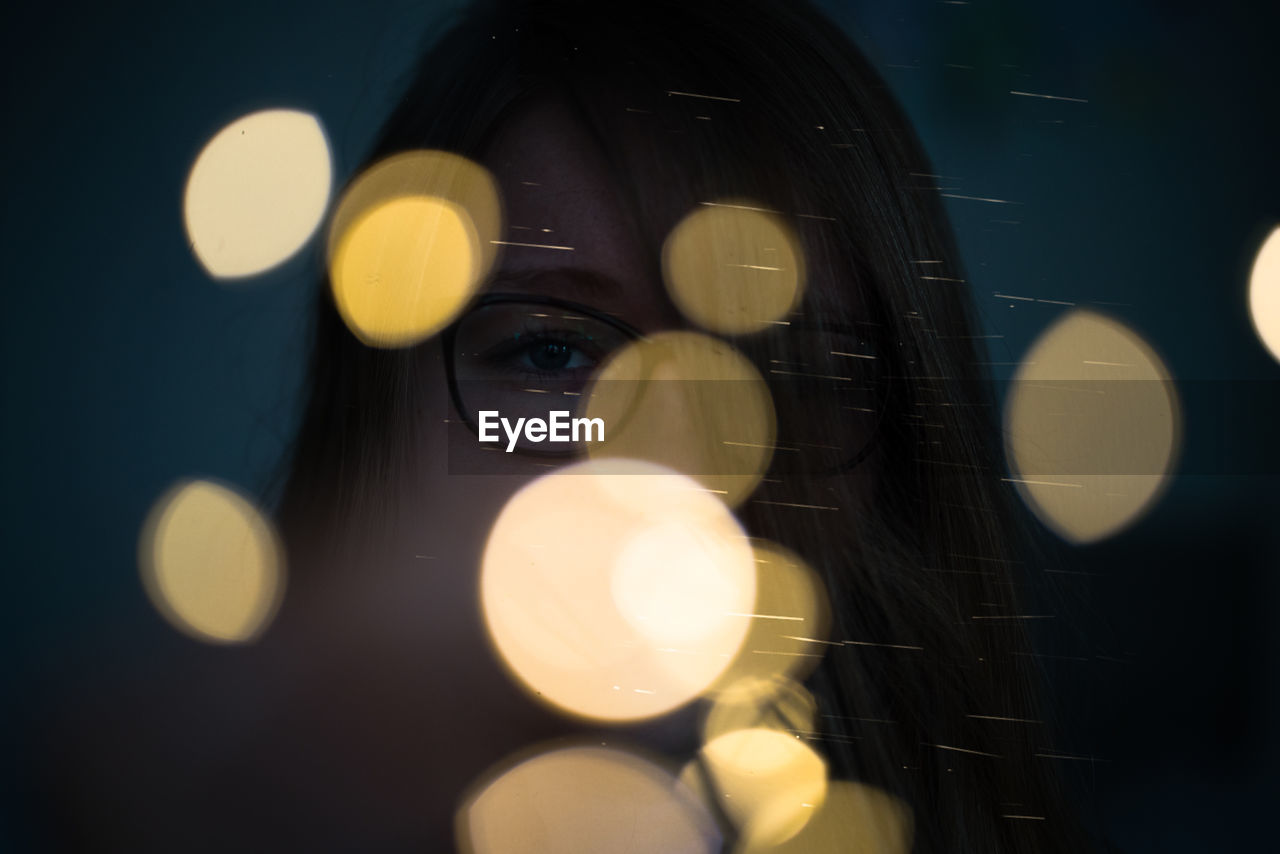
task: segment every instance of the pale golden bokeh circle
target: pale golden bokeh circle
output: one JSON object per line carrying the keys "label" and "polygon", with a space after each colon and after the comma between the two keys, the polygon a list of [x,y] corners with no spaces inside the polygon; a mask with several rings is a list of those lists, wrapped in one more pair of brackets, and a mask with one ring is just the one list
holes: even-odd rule
{"label": "pale golden bokeh circle", "polygon": [[666,771],[655,764],[629,752],[601,746],[572,746],[534,754],[480,785],[462,804],[456,822],[458,845],[467,854],[533,854],[591,852],[602,854],[713,854],[721,849],[719,834],[700,804]]}
{"label": "pale golden bokeh circle", "polygon": [[606,441],[588,444],[588,454],[595,459],[620,458],[651,460],[691,476],[731,506],[737,506],[754,490],[769,467],[774,449],[777,420],[769,388],[752,363],[727,342],[696,332],[671,330],[632,343],[610,356],[584,394],[583,415],[604,420]]}
{"label": "pale golden bokeh circle", "polygon": [[804,284],[804,257],[797,238],[778,216],[746,201],[729,200],[697,207],[672,230],[665,241],[662,257],[664,280],[673,301],[686,317],[708,330],[725,334],[753,333],[782,320],[799,302]]}
{"label": "pale golden bokeh circle", "polygon": [[785,678],[775,677],[766,679],[742,678],[714,692],[705,712],[702,726],[703,740],[708,743],[729,732],[745,729],[775,729],[793,734],[816,732],[818,712],[816,700],[801,683]]}
{"label": "pale golden bokeh circle", "polygon": [[567,715],[605,722],[634,721],[666,713],[698,697],[724,672],[746,636],[755,590],[755,568],[749,541],[725,505],[688,478],[653,463],[623,460],[588,461],[548,473],[513,495],[493,525],[484,553],[479,589],[483,613],[494,648],[513,676],[539,699]]}
{"label": "pale golden bokeh circle", "polygon": [[239,643],[254,640],[267,627],[280,605],[285,583],[285,565],[282,547],[272,525],[249,499],[233,489],[208,480],[190,480],[177,483],[155,503],[142,530],[139,546],[140,570],[144,588],[157,610],[176,628],[200,640],[215,643]]}
{"label": "pale golden bokeh circle", "polygon": [[827,785],[825,802],[795,835],[779,843],[771,843],[766,840],[744,839],[735,847],[735,854],[910,854],[914,835],[914,821],[911,809],[900,799],[867,784],[845,781],[832,781]]}
{"label": "pale golden bokeh circle", "polygon": [[496,260],[502,213],[496,181],[481,165],[449,152],[424,150],[400,153],[379,162],[360,175],[344,193],[330,224],[328,247],[330,281],[338,311],[350,330],[368,346],[387,348],[411,346],[444,328],[463,310]]}
{"label": "pale golden bokeh circle", "polygon": [[793,552],[775,543],[756,541],[754,546],[757,575],[756,601],[747,637],[738,656],[718,682],[717,687],[735,687],[740,694],[744,685],[753,684],[764,687],[779,681],[802,681],[816,668],[825,651],[831,617],[826,591],[821,579]]}
{"label": "pale golden bokeh circle", "polygon": [[1280,361],[1280,226],[1272,230],[1259,248],[1251,269],[1249,288],[1249,301],[1250,315],[1257,335],[1274,358]]}
{"label": "pale golden bokeh circle", "polygon": [[1027,353],[1013,381],[1004,410],[1006,454],[1013,482],[1026,503],[1044,524],[1066,540],[1080,544],[1099,541],[1128,527],[1153,505],[1166,488],[1181,442],[1181,413],[1177,394],[1163,361],[1138,334],[1120,322],[1095,312],[1081,309],[1073,311],[1042,333]]}
{"label": "pale golden bokeh circle", "polygon": [[737,829],[740,840],[753,845],[776,845],[792,837],[804,827],[825,801],[828,781],[826,762],[801,739],[787,732],[771,728],[734,729],[705,744],[699,755],[705,774],[701,788],[687,767],[681,778],[695,791],[706,791],[707,785],[721,810]]}
{"label": "pale golden bokeh circle", "polygon": [[183,200],[184,225],[193,252],[209,274],[218,278],[237,278],[263,273],[290,258],[310,239],[322,221],[332,186],[331,154],[324,130],[315,115],[290,109],[271,109],[243,116],[220,130],[204,147],[190,169]]}

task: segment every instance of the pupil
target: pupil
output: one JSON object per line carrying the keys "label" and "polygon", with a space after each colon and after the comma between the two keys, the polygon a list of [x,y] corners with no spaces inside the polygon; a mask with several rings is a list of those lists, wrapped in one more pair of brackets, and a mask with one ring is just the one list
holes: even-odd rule
{"label": "pupil", "polygon": [[570,360],[571,348],[564,343],[546,343],[533,348],[530,353],[530,359],[534,366],[540,370],[556,370],[564,368]]}

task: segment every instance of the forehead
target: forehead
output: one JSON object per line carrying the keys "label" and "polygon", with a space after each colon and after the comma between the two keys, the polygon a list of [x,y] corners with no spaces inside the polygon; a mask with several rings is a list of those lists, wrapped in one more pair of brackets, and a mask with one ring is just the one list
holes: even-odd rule
{"label": "forehead", "polygon": [[[522,106],[497,132],[484,159],[498,180],[503,199],[506,223],[502,256],[494,289],[526,291],[589,302],[610,311],[645,317],[664,310],[662,288],[654,275],[656,260],[642,242],[625,195],[597,143],[564,101],[543,98]],[[599,285],[592,294],[577,293],[594,279]],[[554,272],[564,270],[584,275],[554,276]]]}
{"label": "forehead", "polygon": [[[764,190],[781,180],[794,190],[800,181],[787,181],[786,170],[742,162],[741,140],[731,144],[722,137],[701,142],[736,150],[736,167],[703,175],[705,170],[682,168],[706,159],[687,149],[697,145],[692,134],[665,135],[658,145],[635,145],[609,155],[566,100],[546,95],[523,102],[496,131],[483,159],[500,184],[505,214],[502,256],[490,290],[526,292],[583,302],[619,316],[646,331],[685,325],[667,295],[660,279],[659,249],[640,236],[644,233],[663,234],[700,203],[722,198],[746,198],[782,216],[797,236],[808,272],[804,314],[818,317],[847,314],[865,315],[865,303],[847,265],[837,263],[839,235],[851,226],[839,214],[793,198],[785,201]],[[644,119],[628,116],[639,123],[613,128],[631,142],[653,132]],[[638,223],[633,193],[645,196],[644,208],[653,222]]]}

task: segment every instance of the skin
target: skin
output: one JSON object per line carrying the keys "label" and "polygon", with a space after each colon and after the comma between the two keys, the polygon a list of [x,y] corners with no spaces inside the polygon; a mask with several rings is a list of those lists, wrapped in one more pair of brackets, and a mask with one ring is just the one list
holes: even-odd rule
{"label": "skin", "polygon": [[[313,696],[307,704],[327,711],[307,718],[290,752],[302,753],[318,742],[328,745],[342,770],[335,776],[361,781],[361,799],[374,806],[380,827],[400,825],[408,836],[426,820],[436,838],[452,832],[453,808],[461,792],[491,764],[529,744],[583,729],[546,709],[513,684],[492,652],[478,606],[478,568],[489,526],[513,492],[548,470],[542,459],[483,450],[449,402],[441,345],[433,340],[420,348],[422,385],[442,392],[425,394],[418,463],[399,486],[398,516],[383,539],[358,546],[358,554],[341,567],[321,568],[325,582],[293,597],[276,630],[280,675]],[[506,207],[509,242],[573,246],[573,251],[507,246],[501,255],[493,287],[502,291],[571,299],[617,315],[645,333],[682,326],[659,281],[643,272],[654,268],[635,236],[599,151],[560,103],[535,102],[516,115],[496,137],[484,164],[496,175]],[[696,750],[696,708],[651,724],[604,731],[602,738],[641,744],[672,755]],[[552,274],[567,267],[612,284],[585,292]],[[341,695],[367,697],[366,704],[341,704]],[[311,670],[296,667],[304,657]]]}
{"label": "skin", "polygon": [[[158,838],[189,843],[191,827],[205,827],[209,845],[258,841],[266,845],[402,847],[428,839],[452,845],[455,806],[486,769],[529,745],[594,729],[597,740],[643,746],[679,762],[698,749],[696,704],[646,725],[598,729],[551,712],[514,683],[492,651],[478,606],[478,566],[490,525],[512,493],[547,470],[544,460],[482,450],[449,401],[442,349],[437,339],[417,349],[422,387],[420,452],[398,483],[394,513],[369,537],[353,531],[339,547],[316,552],[300,541],[291,554],[291,586],[274,625],[254,647],[226,650],[185,645],[128,685],[112,687],[124,698],[116,715],[85,736],[84,788],[107,793],[100,822],[122,822],[122,839],[144,825]],[[525,105],[497,134],[484,161],[497,178],[506,206],[509,242],[572,246],[573,251],[507,246],[499,259],[495,289],[568,299],[614,314],[645,333],[686,327],[666,293],[596,145],[562,103],[546,99]],[[817,481],[803,495],[766,483],[759,496],[803,503],[835,482]],[[552,273],[568,268],[610,284],[583,290]],[[852,479],[855,496],[868,493],[870,466]]]}

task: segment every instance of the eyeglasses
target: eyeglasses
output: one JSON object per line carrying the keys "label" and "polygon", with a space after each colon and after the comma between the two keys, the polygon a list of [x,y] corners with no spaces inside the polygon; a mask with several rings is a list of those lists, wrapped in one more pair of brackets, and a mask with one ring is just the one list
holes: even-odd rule
{"label": "eyeglasses", "polygon": [[[617,351],[645,337],[639,330],[616,317],[593,308],[565,300],[508,293],[488,293],[443,333],[443,342],[450,393],[456,410],[473,433],[480,434],[480,412],[495,412],[513,424],[520,418],[550,421],[552,412],[565,411],[580,415],[585,393],[600,367]],[[856,466],[871,452],[879,434],[888,391],[884,370],[871,338],[851,328],[794,321],[777,331],[733,340],[733,344],[752,361],[768,383],[777,416],[777,434],[771,472],[835,473]],[[522,432],[513,450],[538,457],[563,457],[584,454],[582,443],[534,443]]]}

